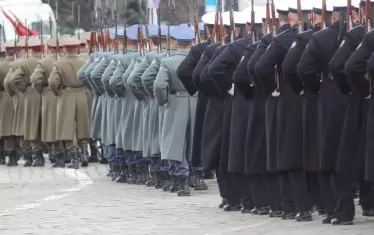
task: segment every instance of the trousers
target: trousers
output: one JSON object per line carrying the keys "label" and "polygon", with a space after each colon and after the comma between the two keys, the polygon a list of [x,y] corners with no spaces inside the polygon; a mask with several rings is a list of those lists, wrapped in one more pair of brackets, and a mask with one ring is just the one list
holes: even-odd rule
{"label": "trousers", "polygon": [[268,183],[265,175],[257,174],[251,174],[250,177],[250,184],[252,195],[254,205],[256,208],[260,208],[268,206]]}
{"label": "trousers", "polygon": [[309,193],[308,192],[307,181],[305,173],[302,171],[292,171],[290,172],[289,173],[289,177],[291,184],[292,191],[292,195],[294,200],[294,204],[296,208],[297,212],[306,212],[310,211],[313,205],[313,203]]}
{"label": "trousers", "polygon": [[169,175],[176,176],[183,176],[188,177],[190,172],[189,165],[186,158],[185,159],[184,157],[182,162],[173,160],[169,160]]}

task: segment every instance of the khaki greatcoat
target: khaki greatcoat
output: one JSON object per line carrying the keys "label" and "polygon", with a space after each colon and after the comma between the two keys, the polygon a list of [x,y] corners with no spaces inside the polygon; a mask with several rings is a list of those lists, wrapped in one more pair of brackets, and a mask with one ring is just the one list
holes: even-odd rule
{"label": "khaki greatcoat", "polygon": [[57,96],[53,92],[48,86],[48,80],[49,76],[52,71],[54,62],[57,60],[57,54],[50,54],[45,58],[39,61],[37,66],[30,78],[31,83],[33,87],[42,96],[41,109],[41,141],[46,142],[56,142],[56,136],[57,102]]}
{"label": "khaki greatcoat", "polygon": [[11,66],[11,62],[8,60],[4,60],[0,62],[0,137],[9,136],[13,135],[12,134],[12,125],[14,113],[14,106],[13,99],[9,93],[8,93],[4,87],[4,82],[9,70]]}
{"label": "khaki greatcoat", "polygon": [[[24,140],[35,140],[40,139],[40,126],[41,100],[41,96],[32,86],[31,88],[30,77],[37,66],[40,56],[32,56],[32,57],[25,59],[20,63],[18,68],[15,70],[10,79],[11,81],[19,92],[20,96],[18,101],[20,106],[19,108],[20,112],[17,113],[19,121],[16,123],[22,126],[21,132],[23,133]],[[24,99],[24,103],[22,105],[22,99]]]}
{"label": "khaki greatcoat", "polygon": [[91,138],[91,127],[90,104],[90,94],[88,94],[87,89],[78,81],[77,74],[78,70],[84,65],[85,61],[84,59],[75,54],[71,54],[55,62],[53,69],[48,80],[49,86],[58,97],[57,106],[57,114],[56,137],[57,140],[69,140],[69,141],[89,139]]}

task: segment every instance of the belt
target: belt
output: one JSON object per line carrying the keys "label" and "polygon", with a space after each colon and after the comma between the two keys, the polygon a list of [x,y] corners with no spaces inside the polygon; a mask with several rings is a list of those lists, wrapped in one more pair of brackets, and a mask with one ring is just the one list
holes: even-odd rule
{"label": "belt", "polygon": [[[187,91],[172,91],[170,94],[172,95],[184,97],[187,96],[191,96]],[[199,94],[195,93],[193,96],[197,96]]]}

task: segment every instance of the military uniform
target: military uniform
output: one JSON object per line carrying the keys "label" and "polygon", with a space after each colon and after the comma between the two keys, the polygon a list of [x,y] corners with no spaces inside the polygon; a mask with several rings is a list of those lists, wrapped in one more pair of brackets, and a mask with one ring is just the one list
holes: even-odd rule
{"label": "military uniform", "polygon": [[[25,167],[33,165],[33,166],[44,166],[44,160],[42,144],[40,138],[40,128],[41,104],[41,95],[37,92],[35,88],[31,87],[30,77],[37,66],[39,58],[41,60],[41,48],[42,48],[40,40],[32,39],[28,39],[28,47],[32,49],[32,56],[23,60],[19,67],[15,70],[10,79],[18,91],[24,98],[23,108],[21,105],[19,111],[22,111],[17,114],[20,122],[18,128],[22,128],[21,132],[23,135],[23,139],[21,147],[25,161],[26,159]],[[23,119],[19,116],[22,115]],[[36,161],[33,163],[33,159]],[[24,113],[24,116],[21,114]]]}
{"label": "military uniform", "polygon": [[[57,102],[57,98],[52,91],[48,86],[48,79],[53,67],[54,62],[57,60],[57,53],[54,51],[52,51],[44,58],[38,61],[37,66],[32,74],[31,73],[30,80],[32,86],[41,96],[40,110],[41,116],[40,115],[41,120],[39,120],[40,124],[40,140],[44,143],[48,143],[51,149],[50,154],[50,159],[55,159],[56,136]],[[50,50],[57,50],[56,44],[54,39],[49,39],[47,44]]]}
{"label": "military uniform", "polygon": [[197,100],[197,96],[190,96],[179,80],[176,74],[177,69],[180,64],[185,58],[190,48],[190,44],[194,37],[193,31],[187,26],[177,26],[172,32],[177,44],[182,45],[186,43],[188,44],[181,49],[176,51],[175,55],[161,60],[161,66],[156,78],[154,85],[154,93],[157,104],[161,106],[165,106],[164,115],[164,119],[162,128],[161,151],[161,158],[169,160],[170,166],[169,174],[174,180],[174,184],[169,191],[174,192],[178,191],[178,196],[189,196],[190,192],[188,179],[189,173],[188,161],[191,157],[193,130]]}
{"label": "military uniform", "polygon": [[[83,65],[85,61],[77,55],[76,50],[80,43],[79,41],[73,38],[65,38],[60,42],[65,48],[67,52],[67,56],[54,63],[53,69],[48,80],[49,86],[58,97],[57,106],[57,120],[56,139],[65,141],[66,142],[68,154],[72,157],[73,163],[67,167],[72,168],[79,168],[79,162],[77,152],[78,148],[74,144],[74,139],[77,139],[79,147],[83,153],[82,157],[86,162],[88,157],[87,147],[87,143],[91,136],[90,125],[91,127],[90,112],[89,95],[87,91],[79,81],[77,77],[77,72]],[[62,145],[58,147],[57,154],[63,151]],[[62,162],[63,159],[58,158],[58,161]]]}
{"label": "military uniform", "polygon": [[5,48],[1,48],[6,54],[5,58],[1,59],[0,66],[0,129],[1,146],[0,153],[0,165],[5,165],[6,161],[5,157],[8,156],[9,160],[8,165],[15,165],[16,163],[15,149],[16,145],[16,140],[12,132],[12,125],[14,113],[14,108],[12,96],[11,96],[13,89],[9,84],[5,84],[5,80],[9,70],[11,69],[11,64],[14,59],[11,54],[15,53],[14,49],[14,41],[1,44]]}

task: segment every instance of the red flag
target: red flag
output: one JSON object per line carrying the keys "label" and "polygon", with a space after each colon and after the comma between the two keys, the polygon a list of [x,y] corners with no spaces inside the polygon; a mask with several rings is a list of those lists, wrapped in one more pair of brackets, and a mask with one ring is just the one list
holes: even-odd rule
{"label": "red flag", "polygon": [[25,36],[26,34],[25,30],[18,24],[5,12],[3,8],[1,8],[2,11],[5,16],[13,26],[19,36]]}
{"label": "red flag", "polygon": [[26,32],[27,29],[29,36],[37,36],[38,34],[38,33],[24,25],[20,20],[13,12],[9,10],[9,11],[16,20],[19,26],[23,28]]}

